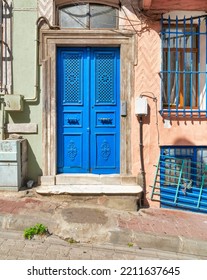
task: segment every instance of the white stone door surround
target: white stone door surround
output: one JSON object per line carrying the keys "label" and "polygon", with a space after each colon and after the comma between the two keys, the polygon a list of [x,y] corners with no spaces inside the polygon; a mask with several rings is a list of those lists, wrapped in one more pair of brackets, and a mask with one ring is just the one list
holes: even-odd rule
{"label": "white stone door surround", "polygon": [[41,93],[42,101],[42,140],[43,160],[42,164],[43,176],[48,177],[51,184],[55,180],[56,172],[56,53],[57,47],[69,47],[73,46],[80,47],[85,46],[120,47],[120,60],[121,82],[120,87],[121,93],[121,102],[126,100],[127,106],[127,116],[121,116],[120,161],[120,175],[131,175],[131,165],[132,167],[131,156],[132,151],[131,146],[131,105],[132,107],[131,101],[134,89],[134,66],[136,62],[136,37],[134,32],[127,31],[127,32],[103,30],[58,30],[42,29],[40,32],[40,48],[39,52],[40,56],[40,62],[42,66],[42,89]]}

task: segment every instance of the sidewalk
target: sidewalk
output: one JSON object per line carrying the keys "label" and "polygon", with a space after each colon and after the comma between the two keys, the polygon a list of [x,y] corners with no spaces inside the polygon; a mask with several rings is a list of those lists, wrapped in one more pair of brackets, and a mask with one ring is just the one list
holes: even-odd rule
{"label": "sidewalk", "polygon": [[[119,258],[139,259],[139,252],[151,252],[153,250],[152,258],[164,258],[163,252],[173,252],[168,257],[172,259],[182,259],[182,254],[186,254],[186,258],[199,259],[207,259],[207,215],[174,210],[149,208],[150,209],[142,209],[137,212],[122,211],[104,207],[100,204],[95,204],[93,198],[85,200],[80,197],[58,196],[40,196],[33,189],[28,191],[14,192],[0,192],[0,250],[6,249],[5,244],[14,238],[13,246],[22,243],[23,248],[31,247],[32,242],[37,242],[39,240],[25,241],[23,237],[23,229],[33,226],[37,223],[43,223],[52,234],[44,243],[48,248],[55,244],[60,242],[63,247],[66,239],[73,241],[64,250],[68,251],[64,258],[71,258],[70,250],[76,249],[82,251],[86,247],[90,253],[89,255],[82,253],[82,257],[86,259],[100,259],[101,253],[97,254],[91,253],[96,251],[95,248],[100,252],[105,252],[111,259],[118,258],[117,251],[125,252]],[[103,250],[113,250],[113,253],[107,253]],[[45,257],[50,258],[54,255],[45,255]],[[11,257],[7,249],[7,258]],[[35,252],[31,258],[35,259]],[[133,256],[129,256],[133,252]]]}

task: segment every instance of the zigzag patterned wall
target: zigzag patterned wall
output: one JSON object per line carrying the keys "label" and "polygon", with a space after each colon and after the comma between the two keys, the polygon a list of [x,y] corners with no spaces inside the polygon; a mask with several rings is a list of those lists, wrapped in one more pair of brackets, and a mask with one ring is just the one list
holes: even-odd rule
{"label": "zigzag patterned wall", "polygon": [[47,18],[52,25],[53,17],[53,1],[51,0],[38,0],[38,14],[39,16],[43,16]]}

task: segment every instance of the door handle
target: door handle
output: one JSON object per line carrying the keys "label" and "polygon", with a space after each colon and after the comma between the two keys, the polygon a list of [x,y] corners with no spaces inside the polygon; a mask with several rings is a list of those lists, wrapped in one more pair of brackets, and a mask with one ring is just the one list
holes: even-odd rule
{"label": "door handle", "polygon": [[79,120],[81,119],[73,118],[68,118],[68,123],[71,124],[79,124]]}
{"label": "door handle", "polygon": [[103,123],[112,123],[113,119],[111,118],[99,118],[98,120]]}

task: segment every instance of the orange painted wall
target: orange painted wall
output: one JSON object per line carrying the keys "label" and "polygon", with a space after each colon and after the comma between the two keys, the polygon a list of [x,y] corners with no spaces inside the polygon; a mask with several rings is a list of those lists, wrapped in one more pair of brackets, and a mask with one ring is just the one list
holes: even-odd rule
{"label": "orange painted wall", "polygon": [[204,12],[207,8],[207,1],[205,0],[180,0],[182,1],[174,0],[152,0],[151,3],[150,9],[155,10],[165,9],[166,10],[204,10]]}
{"label": "orange painted wall", "polygon": [[[149,108],[148,116],[143,118],[144,123],[143,130],[144,160],[146,175],[147,195],[148,203],[152,206],[159,207],[159,204],[150,201],[151,189],[149,186],[153,184],[155,169],[154,165],[157,163],[160,152],[160,146],[165,145],[207,145],[207,122],[205,118],[200,119],[196,118],[186,118],[180,117],[177,119],[175,118],[170,121],[160,115],[160,101],[161,83],[159,73],[161,69],[161,42],[159,33],[160,31],[160,22],[152,23],[146,25],[140,24],[136,27],[138,43],[137,53],[138,63],[134,68],[135,74],[135,87],[134,94],[132,98],[132,111],[131,115],[132,123],[132,130],[131,134],[132,146],[132,172],[134,176],[140,173],[140,157],[139,134],[139,124],[134,112],[135,98],[141,95],[146,95]],[[132,19],[136,18],[132,13],[127,15]]]}

